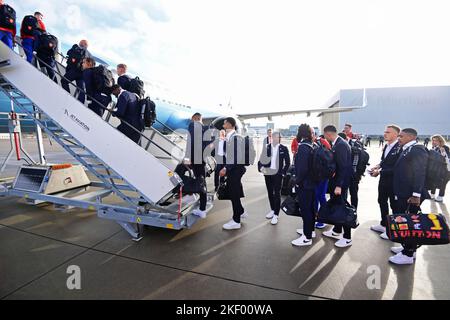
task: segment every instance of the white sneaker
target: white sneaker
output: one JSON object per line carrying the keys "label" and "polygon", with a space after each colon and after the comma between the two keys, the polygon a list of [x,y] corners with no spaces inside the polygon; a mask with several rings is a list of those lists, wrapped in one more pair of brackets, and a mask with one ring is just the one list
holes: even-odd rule
{"label": "white sneaker", "polygon": [[312,239],[308,239],[304,236],[301,236],[301,237],[291,242],[292,245],[299,247],[307,246],[311,246],[312,244]]}
{"label": "white sneaker", "polygon": [[438,196],[435,198],[436,203],[437,202],[442,203],[444,199],[442,198],[444,197]]}
{"label": "white sneaker", "polygon": [[273,218],[275,214],[274,211],[270,211],[266,216],[266,219],[272,219]]}
{"label": "white sneaker", "polygon": [[[304,230],[303,232],[304,229],[297,229],[296,232],[300,235],[302,236],[304,234]],[[313,239],[316,238],[316,233],[314,230],[312,233],[312,237]]]}
{"label": "white sneaker", "polygon": [[[398,254],[403,252],[404,248],[402,247],[392,247],[391,250],[391,252],[395,253],[393,254]],[[414,259],[416,259],[416,251],[413,256]]]}
{"label": "white sneaker", "polygon": [[344,248],[352,246],[352,240],[348,240],[348,239],[343,238],[341,239],[335,243],[335,246],[340,248]]}
{"label": "white sneaker", "polygon": [[277,225],[278,223],[278,221],[279,217],[275,215],[274,215],[271,221],[272,226],[273,225]]}
{"label": "white sneaker", "polygon": [[197,210],[193,210],[192,213],[192,214],[197,216],[201,218],[201,219],[205,219],[207,215],[207,212],[205,211],[199,210],[201,209],[195,209]]}
{"label": "white sneaker", "polygon": [[380,238],[384,240],[390,240],[386,232],[385,232],[381,234],[380,233]]}
{"label": "white sneaker", "polygon": [[384,233],[386,232],[386,228],[380,225],[374,225],[376,226],[371,226],[370,230],[371,229],[373,231],[380,233]]}
{"label": "white sneaker", "polygon": [[241,219],[245,220],[245,219],[249,218],[249,214],[246,212],[245,212],[241,215]]}
{"label": "white sneaker", "polygon": [[405,255],[400,252],[396,255],[390,258],[389,259],[390,262],[397,265],[410,265],[414,264],[414,259],[413,257],[409,257]]}
{"label": "white sneaker", "polygon": [[327,237],[339,240],[343,239],[342,238],[342,234],[340,233],[334,233],[333,230],[331,230],[323,232],[323,235]]}
{"label": "white sneaker", "polygon": [[231,220],[231,221],[224,225],[223,224],[223,229],[226,230],[236,230],[241,229],[241,224],[239,223],[237,223],[233,220]]}

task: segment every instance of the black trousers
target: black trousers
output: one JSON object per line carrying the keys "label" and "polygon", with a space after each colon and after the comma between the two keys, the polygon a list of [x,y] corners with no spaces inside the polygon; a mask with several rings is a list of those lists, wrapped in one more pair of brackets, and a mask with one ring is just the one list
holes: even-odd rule
{"label": "black trousers", "polygon": [[141,137],[140,133],[134,130],[129,125],[125,124],[121,124],[117,127],[117,131],[118,130],[128,137],[130,139],[136,143],[139,144],[139,143]]}
{"label": "black trousers", "polygon": [[436,189],[440,189],[439,194],[440,197],[444,197],[445,195],[446,188],[448,183],[450,179],[450,171],[449,173],[448,171],[447,176],[440,185],[436,186],[437,187],[433,190],[431,190],[432,192],[430,193],[434,194],[436,193]]}
{"label": "black trousers", "polygon": [[62,87],[68,92],[70,93],[69,81],[70,82],[71,82],[75,81],[78,88],[80,88],[82,91],[79,92],[78,100],[82,103],[86,102],[85,101],[85,87],[83,75],[82,71],[73,69],[69,69],[71,70],[67,70],[61,82]]}
{"label": "black trousers", "polygon": [[273,210],[275,214],[275,215],[279,216],[280,209],[281,205],[281,193],[282,179],[283,179],[282,175],[278,174],[274,175],[266,175],[265,177],[265,181],[269,199],[271,210]]}
{"label": "black trousers", "polygon": [[230,192],[231,199],[233,211],[233,220],[237,223],[241,223],[241,216],[245,211],[242,205],[241,200],[241,195],[242,185],[241,180],[246,171],[245,166],[238,166],[234,168],[234,169],[227,173],[227,181]]}
{"label": "black trousers", "polygon": [[39,56],[37,57],[45,63],[40,63],[40,61],[39,60],[39,65],[41,69],[46,71],[49,78],[55,82],[57,83],[56,73],[55,72],[56,62],[54,58],[50,57],[45,57]]}
{"label": "black trousers", "polygon": [[[99,93],[96,93],[93,98],[97,101],[93,101],[89,104],[88,108],[92,110],[94,112],[102,118],[105,111],[105,110],[111,102],[112,100],[110,96],[106,96]],[[98,101],[99,103],[95,102]]]}
{"label": "black trousers", "polygon": [[308,239],[312,239],[312,234],[315,229],[316,216],[315,213],[315,204],[316,194],[315,190],[300,189],[298,192],[298,198],[300,207],[300,211],[302,216],[303,222],[303,230],[304,236]]}
{"label": "black trousers", "polygon": [[393,182],[392,177],[385,177],[381,176],[379,183],[378,190],[378,201],[380,208],[381,216],[381,220],[380,224],[384,227],[388,226],[387,225],[387,217],[389,214],[389,206],[395,214],[395,198],[393,190]]}
{"label": "black trousers", "polygon": [[[393,211],[397,214],[398,213],[406,213],[409,208],[409,213],[413,214],[417,214],[420,210],[420,206],[416,206],[410,205],[408,203],[408,198],[398,198],[394,203],[395,210]],[[409,257],[413,257],[414,254],[417,250],[417,245],[407,244],[402,244],[403,248],[404,246],[403,254]],[[424,199],[421,199],[421,200],[423,204]]]}
{"label": "black trousers", "polygon": [[[335,225],[333,232],[338,233],[342,233],[343,230],[344,232],[344,238],[350,240],[351,240],[351,229],[352,228],[341,225]],[[348,189],[342,189],[342,195],[340,196],[336,196],[333,189],[330,200],[338,202],[339,201],[345,201],[346,198],[347,200],[348,194]]]}
{"label": "black trousers", "polygon": [[[196,179],[200,179],[204,181],[205,181],[205,164],[194,164],[192,167]],[[204,211],[206,210],[207,200],[207,193],[200,193],[200,205],[199,209],[202,211]]]}
{"label": "black trousers", "polygon": [[360,177],[356,177],[351,179],[349,190],[351,201],[351,205],[355,207],[356,209],[358,208],[359,200],[358,196],[359,188],[359,184],[361,179]]}

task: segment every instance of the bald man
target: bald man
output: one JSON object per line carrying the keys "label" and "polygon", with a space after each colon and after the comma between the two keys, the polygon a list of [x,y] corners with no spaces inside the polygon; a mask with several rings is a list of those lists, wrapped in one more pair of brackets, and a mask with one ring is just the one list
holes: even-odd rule
{"label": "bald man", "polygon": [[70,93],[70,89],[69,82],[75,81],[78,89],[78,100],[84,104],[85,100],[85,85],[83,77],[82,63],[85,58],[93,58],[88,49],[89,44],[87,40],[83,39],[78,44],[74,44],[72,48],[67,52],[67,63],[66,72],[62,81],[62,86],[66,91]]}

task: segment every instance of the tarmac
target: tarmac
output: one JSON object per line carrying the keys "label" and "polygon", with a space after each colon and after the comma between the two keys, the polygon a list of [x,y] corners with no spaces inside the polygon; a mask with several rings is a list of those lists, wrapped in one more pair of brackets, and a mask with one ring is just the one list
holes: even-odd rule
{"label": "tarmac", "polygon": [[[372,299],[378,300],[450,299],[450,251],[448,246],[429,246],[418,249],[416,265],[396,266],[387,263],[393,243],[381,239],[377,233],[370,231],[370,226],[379,223],[379,208],[377,202],[377,179],[365,176],[360,186],[359,228],[353,232],[354,245],[346,249],[335,248],[333,240],[323,237],[320,230],[312,247],[298,248],[291,246],[291,241],[297,238],[296,229],[301,227],[301,219],[280,214],[280,223],[273,227],[265,217],[269,209],[263,177],[257,172],[256,167],[250,167],[243,180],[246,197],[242,202],[250,216],[245,222],[241,230],[231,232],[222,230],[222,225],[232,219],[231,203],[227,201],[216,201],[215,206],[206,219],[200,221],[189,230],[177,231],[146,227],[143,240],[137,243],[116,223],[98,218],[95,212],[76,209],[66,213],[56,211],[50,206],[31,206],[16,198],[0,198],[0,299],[20,300],[61,299],[229,299],[237,300]],[[71,162],[71,158],[55,144],[51,145],[46,141],[47,160],[54,163]],[[78,266],[81,271],[81,290],[68,290],[69,266]],[[422,207],[424,213],[442,213],[450,219],[447,205],[426,201]],[[13,177],[22,163],[12,161],[0,178]],[[378,143],[369,148],[372,165],[376,164],[382,154]],[[8,152],[9,141],[0,139],[0,164]],[[26,139],[23,146],[32,156],[36,156],[34,139]]]}

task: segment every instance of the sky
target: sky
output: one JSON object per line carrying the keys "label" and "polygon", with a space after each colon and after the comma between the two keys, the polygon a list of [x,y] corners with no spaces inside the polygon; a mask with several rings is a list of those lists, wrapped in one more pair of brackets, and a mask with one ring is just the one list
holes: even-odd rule
{"label": "sky", "polygon": [[[173,92],[176,100],[191,105],[210,106],[215,109],[230,102],[237,113],[248,113],[322,107],[339,89],[403,86],[448,85],[450,72],[450,43],[448,39],[450,2],[443,0],[316,0],[312,1],[294,0],[92,0],[11,0],[6,2],[13,6],[20,17],[38,10],[44,14],[47,29],[67,44],[77,43],[81,38],[88,38],[92,52],[113,62],[126,62],[135,74],[162,84]],[[285,117],[278,121],[282,127],[301,121],[301,117]]]}

